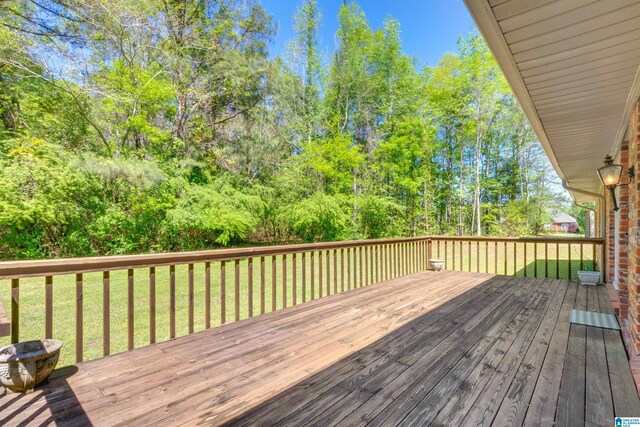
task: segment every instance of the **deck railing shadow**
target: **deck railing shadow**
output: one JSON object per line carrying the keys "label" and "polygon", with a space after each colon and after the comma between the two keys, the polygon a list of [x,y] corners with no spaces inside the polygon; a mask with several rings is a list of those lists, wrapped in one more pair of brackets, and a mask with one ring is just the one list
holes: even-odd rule
{"label": "deck railing shadow", "polygon": [[91,422],[81,405],[72,387],[67,380],[78,372],[78,368],[74,366],[68,366],[54,371],[50,377],[36,388],[32,394],[15,393],[6,395],[0,394],[0,425],[11,425],[15,423],[14,419],[24,412],[29,412],[28,416],[20,419],[19,425],[63,425],[71,422],[75,425],[92,426]]}
{"label": "deck railing shadow", "polygon": [[[438,375],[445,375],[455,361],[450,360],[437,351],[438,345],[446,341],[450,348],[457,346],[463,337],[456,335],[456,331],[471,318],[482,312],[484,322],[490,324],[498,320],[508,304],[502,304],[491,310],[486,308],[501,291],[500,286],[513,279],[492,276],[480,282],[471,289],[432,309],[394,330],[389,331],[384,337],[340,360],[244,412],[225,424],[233,426],[256,425],[300,425],[300,415],[304,415],[306,421],[327,410],[332,411],[331,406],[337,403],[337,411],[344,410],[339,402],[349,402],[351,396],[360,394],[365,397],[379,392],[383,385],[392,381],[387,376],[398,375],[398,371],[403,371],[421,354],[431,352],[434,362],[429,369],[433,374],[432,382]],[[482,340],[482,334],[476,332],[484,326],[480,325],[465,332],[464,337],[473,336],[472,340]],[[205,424],[213,421],[217,415],[214,410],[207,416],[203,416],[198,422]],[[323,425],[324,421],[317,419],[310,424]],[[372,418],[376,413],[368,413]],[[372,419],[358,420],[367,422]]]}

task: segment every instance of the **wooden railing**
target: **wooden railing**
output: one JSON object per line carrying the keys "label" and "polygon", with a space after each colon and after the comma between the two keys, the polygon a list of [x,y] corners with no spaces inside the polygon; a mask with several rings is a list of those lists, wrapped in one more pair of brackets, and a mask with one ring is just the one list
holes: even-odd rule
{"label": "wooden railing", "polygon": [[30,339],[55,338],[75,345],[75,359],[64,355],[61,364],[98,357],[255,316],[331,295],[428,269],[428,237],[406,238],[258,247],[150,255],[117,256],[0,263],[0,280],[10,280],[10,295],[0,294],[11,301],[11,342]]}
{"label": "wooden railing", "polygon": [[[0,300],[9,301],[11,326],[9,342],[43,338],[57,338],[74,349],[62,352],[61,366],[123,351],[266,313],[338,293],[426,270],[429,258],[444,258],[446,269],[541,277],[574,277],[578,269],[597,269],[598,247],[602,245],[602,239],[533,239],[454,237],[424,237],[257,247],[149,255],[117,256],[0,263]],[[559,248],[569,248],[566,257]]]}
{"label": "wooden railing", "polygon": [[599,270],[599,262],[602,258],[603,238],[546,238],[468,237],[432,236],[431,248],[433,257],[443,259],[447,270],[468,271],[507,275],[577,280],[577,271],[582,270],[594,271]]}

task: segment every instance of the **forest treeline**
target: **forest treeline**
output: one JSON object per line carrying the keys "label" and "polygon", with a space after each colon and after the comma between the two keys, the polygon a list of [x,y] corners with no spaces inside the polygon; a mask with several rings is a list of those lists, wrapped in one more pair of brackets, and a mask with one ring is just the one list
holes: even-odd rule
{"label": "forest treeline", "polygon": [[437,65],[422,67],[402,49],[399,22],[389,17],[380,29],[373,29],[355,1],[340,8],[334,47],[327,53],[319,37],[322,14],[315,0],[303,0],[293,20],[295,34],[282,57],[271,58],[268,49],[277,27],[260,3],[249,0],[6,0],[0,3],[0,251],[4,259],[188,250],[261,242],[314,241],[435,234],[526,235],[540,232],[553,197],[549,184],[555,175],[485,43],[476,32],[460,38],[457,52],[445,54]]}

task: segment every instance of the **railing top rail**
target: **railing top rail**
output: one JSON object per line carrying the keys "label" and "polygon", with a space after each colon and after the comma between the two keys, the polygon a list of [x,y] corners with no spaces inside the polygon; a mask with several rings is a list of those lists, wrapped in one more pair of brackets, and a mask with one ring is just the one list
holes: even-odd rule
{"label": "railing top rail", "polygon": [[264,246],[172,253],[90,257],[42,260],[0,262],[0,279],[10,279],[108,271],[184,264],[201,262],[224,261],[254,257],[279,255],[315,251],[367,246],[380,244],[403,243],[432,240],[437,241],[515,242],[538,243],[604,244],[604,238],[570,238],[556,237],[552,238],[522,237],[489,237],[467,236],[422,236],[418,237],[343,241],[286,245]]}
{"label": "railing top rail", "polygon": [[266,246],[171,253],[90,257],[43,260],[15,261],[0,262],[0,280],[22,278],[121,270],[132,268],[152,267],[203,262],[224,261],[256,257],[289,254],[322,250],[327,250],[395,243],[404,243],[430,240],[429,236],[419,237],[361,240]]}
{"label": "railing top rail", "polygon": [[604,244],[604,238],[585,238],[563,237],[495,237],[491,236],[487,237],[481,236],[430,236],[431,240],[438,241],[476,241],[499,242],[513,242],[536,243],[562,243],[585,244]]}

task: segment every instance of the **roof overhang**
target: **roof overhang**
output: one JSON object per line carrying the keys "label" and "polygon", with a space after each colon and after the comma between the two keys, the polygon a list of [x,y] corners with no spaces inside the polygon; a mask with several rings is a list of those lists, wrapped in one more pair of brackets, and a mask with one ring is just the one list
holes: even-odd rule
{"label": "roof overhang", "polygon": [[[627,132],[628,122],[633,106],[640,96],[640,1],[634,0],[465,0],[466,5],[487,42],[558,175],[571,187],[593,193],[603,193],[596,171],[608,153],[615,157]],[[584,193],[571,192],[576,201],[594,200]]]}

